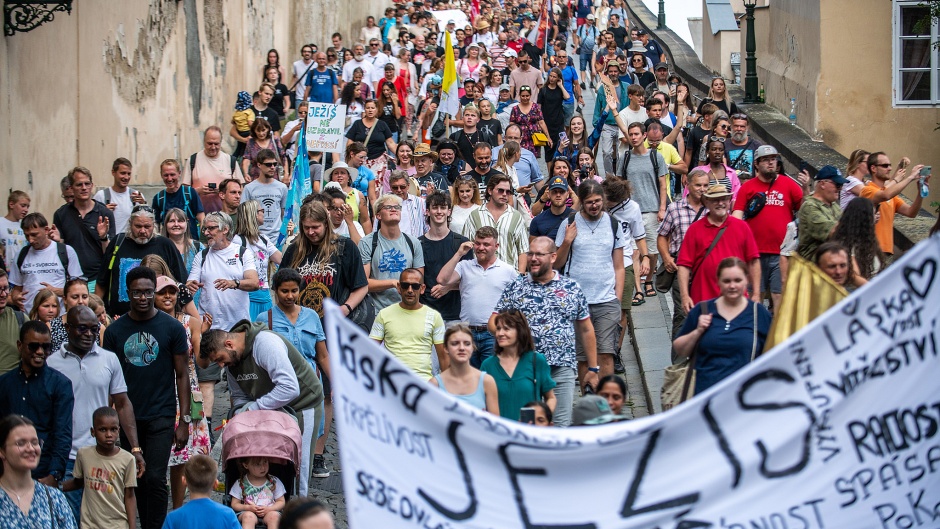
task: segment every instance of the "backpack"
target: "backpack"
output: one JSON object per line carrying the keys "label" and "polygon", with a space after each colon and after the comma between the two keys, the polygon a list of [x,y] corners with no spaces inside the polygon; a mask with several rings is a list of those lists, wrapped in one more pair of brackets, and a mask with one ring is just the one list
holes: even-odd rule
{"label": "backpack", "polygon": [[[64,267],[66,279],[70,279],[68,272],[69,266],[69,259],[66,244],[61,242],[55,242],[57,250],[58,259],[63,266]],[[17,258],[17,268],[21,269],[24,263],[31,245],[26,245],[21,250]]]}
{"label": "backpack", "polygon": [[[111,187],[105,187],[103,191],[104,205],[111,203]],[[128,187],[129,194],[132,194],[136,191],[132,188]]]}
{"label": "backpack", "polygon": [[[658,150],[654,149],[650,149],[649,152],[650,159],[654,170],[654,187],[658,190],[658,179],[661,175],[657,157]],[[628,180],[627,170],[632,154],[632,148],[627,150],[623,161],[622,167],[619,168],[619,172],[622,179]],[[614,162],[614,169],[615,175],[618,171],[616,165],[616,156]]]}
{"label": "backpack", "polygon": [[430,131],[431,139],[440,140],[445,139],[446,133],[446,129],[443,116],[440,111],[436,111],[436,114]]}
{"label": "backpack", "polygon": [[[157,217],[155,220],[157,224],[162,224],[166,209],[166,191],[165,189],[156,194],[155,201],[157,211],[155,212]],[[190,207],[190,203],[192,196],[192,187],[188,185],[184,184],[180,186],[183,192],[184,202],[184,206],[183,210],[189,217],[191,214]]]}
{"label": "backpack", "polygon": [[[238,258],[241,263],[244,264],[244,260],[243,257],[246,251],[247,251],[247,247],[243,240],[239,247]],[[210,249],[208,246],[201,251],[201,266],[204,265],[205,260]]]}
{"label": "backpack", "polygon": [[[613,237],[613,243],[615,246],[618,236],[618,232],[620,232],[620,227],[616,219],[608,213],[610,223]],[[568,257],[564,267],[564,275],[570,275],[570,271],[573,260],[574,241],[569,247]],[[576,222],[577,211],[572,211],[568,216],[567,221],[569,226]]]}
{"label": "backpack", "polygon": [[[190,172],[191,177],[196,164],[196,157],[198,153],[193,153],[189,160]],[[236,165],[236,159],[234,156],[230,156],[230,167],[231,177],[234,178]]]}

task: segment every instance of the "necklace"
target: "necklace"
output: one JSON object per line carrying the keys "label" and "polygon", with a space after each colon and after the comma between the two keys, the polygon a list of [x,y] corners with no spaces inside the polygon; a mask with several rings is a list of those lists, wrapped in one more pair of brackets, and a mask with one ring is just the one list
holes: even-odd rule
{"label": "necklace", "polygon": [[9,495],[11,495],[16,498],[15,501],[18,508],[22,509],[22,500],[20,495],[16,493],[13,489],[4,484],[2,480],[0,480],[0,487]]}
{"label": "necklace", "polygon": [[601,217],[601,218],[594,222],[593,228],[591,225],[587,220],[585,217],[584,221],[585,223],[592,235],[593,235],[603,219],[603,217]]}

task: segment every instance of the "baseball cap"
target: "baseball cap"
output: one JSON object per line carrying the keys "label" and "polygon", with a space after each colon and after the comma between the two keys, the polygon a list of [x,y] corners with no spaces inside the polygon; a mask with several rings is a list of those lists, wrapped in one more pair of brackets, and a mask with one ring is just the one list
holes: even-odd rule
{"label": "baseball cap", "polygon": [[595,20],[596,18],[594,14],[588,14],[586,18],[588,20]]}
{"label": "baseball cap", "polygon": [[668,70],[669,68],[668,64],[664,62],[661,62],[657,64],[655,68],[657,70],[661,70],[663,69]]}
{"label": "baseball cap", "polygon": [[614,414],[605,398],[597,395],[586,395],[580,399],[578,403],[574,406],[572,413],[572,425],[576,426],[585,425],[596,425],[625,420],[628,418],[624,415]]}
{"label": "baseball cap", "polygon": [[452,19],[447,21],[447,25],[455,25],[455,21]]}
{"label": "baseball cap", "polygon": [[724,184],[717,183],[709,186],[703,196],[706,198],[721,198],[725,197],[732,196],[732,193],[727,188]]}
{"label": "baseball cap", "polygon": [[840,170],[834,166],[830,165],[826,165],[820,169],[814,178],[815,181],[826,180],[832,180],[837,186],[841,186],[847,183],[848,181],[842,174]]}
{"label": "baseball cap", "polygon": [[559,176],[554,176],[549,184],[549,190],[558,189],[568,191],[568,185],[566,179]]}
{"label": "baseball cap", "polygon": [[155,292],[159,292],[168,287],[172,288],[178,292],[179,288],[176,282],[170,278],[166,276],[161,275],[157,277]]}
{"label": "baseball cap", "polygon": [[757,160],[763,157],[768,156],[778,156],[779,154],[777,150],[773,146],[769,145],[761,145],[755,150],[754,159]]}
{"label": "baseball cap", "polygon": [[506,91],[510,91],[511,89],[509,84],[502,84],[499,89],[500,92],[506,90]]}
{"label": "baseball cap", "polygon": [[646,30],[644,29],[640,29],[637,31],[637,35],[646,35],[648,34]]}
{"label": "baseball cap", "polygon": [[506,57],[518,57],[518,55],[516,51],[511,48],[508,48],[504,51],[503,56]]}

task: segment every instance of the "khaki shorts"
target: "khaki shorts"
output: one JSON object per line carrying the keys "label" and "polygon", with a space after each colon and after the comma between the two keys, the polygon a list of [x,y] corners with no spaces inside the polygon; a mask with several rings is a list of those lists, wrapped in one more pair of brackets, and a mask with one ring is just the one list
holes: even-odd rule
{"label": "khaki shorts", "polygon": [[[620,303],[615,299],[606,302],[589,305],[589,310],[596,340],[597,354],[616,354],[621,330],[620,322],[621,318]],[[580,340],[576,334],[576,357],[579,362],[586,362],[586,355]]]}
{"label": "khaki shorts", "polygon": [[621,309],[630,313],[632,306],[632,299],[634,295],[635,285],[635,275],[634,266],[632,265],[625,267],[625,273],[621,302]]}

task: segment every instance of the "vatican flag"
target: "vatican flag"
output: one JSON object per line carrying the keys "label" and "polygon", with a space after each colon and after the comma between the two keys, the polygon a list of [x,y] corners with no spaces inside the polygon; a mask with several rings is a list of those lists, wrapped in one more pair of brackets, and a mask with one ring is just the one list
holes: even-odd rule
{"label": "vatican flag", "polygon": [[447,114],[452,118],[456,117],[459,111],[460,106],[459,99],[459,89],[454,52],[450,33],[445,31],[445,46],[444,69],[441,95],[439,108],[440,112]]}

